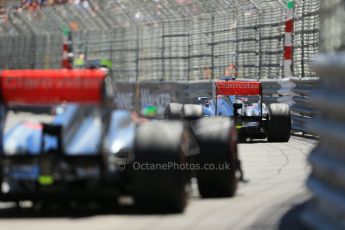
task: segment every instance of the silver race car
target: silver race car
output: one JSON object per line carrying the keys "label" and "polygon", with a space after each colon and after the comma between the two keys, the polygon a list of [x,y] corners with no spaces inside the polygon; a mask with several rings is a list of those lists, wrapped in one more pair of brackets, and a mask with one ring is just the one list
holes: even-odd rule
{"label": "silver race car", "polygon": [[[162,121],[143,118],[132,112],[112,109],[111,90],[105,82],[106,74],[100,70],[35,70],[0,71],[2,92],[1,121],[4,127],[7,109],[12,105],[23,104],[39,105],[73,102],[56,108],[56,115],[51,123],[21,122],[2,135],[0,154],[0,201],[13,201],[30,200],[34,202],[42,202],[99,200],[105,201],[125,195],[131,197],[136,206],[147,207],[179,212],[183,211],[187,200],[186,188],[192,176],[197,177],[200,192],[203,197],[216,197],[231,196],[236,192],[237,178],[237,159],[236,130],[232,121],[226,118],[216,117],[198,121],[192,131],[184,122],[176,120]],[[212,164],[211,168],[203,167]],[[213,149],[218,149],[216,155]]]}

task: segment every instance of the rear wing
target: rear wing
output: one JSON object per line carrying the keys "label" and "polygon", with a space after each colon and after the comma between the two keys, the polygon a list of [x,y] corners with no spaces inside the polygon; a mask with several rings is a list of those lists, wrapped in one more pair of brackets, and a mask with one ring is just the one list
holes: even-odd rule
{"label": "rear wing", "polygon": [[4,70],[0,72],[0,93],[1,91],[0,103],[7,105],[46,105],[57,104],[63,102],[90,104],[101,104],[105,98],[105,81],[106,73],[101,70]]}
{"label": "rear wing", "polygon": [[[0,157],[3,152],[3,131],[6,119],[7,110],[7,106],[16,105],[52,105],[64,102],[70,103],[89,104],[94,104],[101,105],[105,107],[110,104],[112,90],[109,84],[105,84],[106,72],[99,70],[4,70],[0,72]],[[58,147],[55,151],[62,152],[61,135],[61,126],[43,124],[42,136],[46,134],[56,136],[58,141]],[[42,138],[41,146],[43,146],[44,137]],[[109,113],[103,113],[106,117]]]}
{"label": "rear wing", "polygon": [[[214,93],[216,103],[215,104],[215,113],[218,114],[218,95],[225,96],[260,96],[262,99],[262,86],[261,82],[251,81],[215,81],[214,84]],[[262,109],[261,110],[260,115],[262,118]],[[262,100],[260,100],[261,105],[260,109],[262,106]]]}
{"label": "rear wing", "polygon": [[216,96],[220,95],[229,96],[236,95],[245,96],[249,96],[262,95],[262,87],[261,82],[247,81],[217,81],[213,84],[215,84],[215,92]]}

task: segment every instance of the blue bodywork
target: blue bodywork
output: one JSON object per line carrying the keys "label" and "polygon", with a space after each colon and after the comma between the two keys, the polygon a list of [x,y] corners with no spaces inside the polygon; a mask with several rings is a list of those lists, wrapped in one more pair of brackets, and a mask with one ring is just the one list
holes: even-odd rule
{"label": "blue bodywork", "polygon": [[[210,100],[206,103],[202,103],[203,111],[203,116],[221,116],[234,117],[237,115],[235,114],[240,115],[244,117],[259,117],[261,112],[260,103],[254,103],[245,101],[241,96],[239,100],[236,96],[218,96],[217,101],[217,115],[216,113],[215,100]],[[267,115],[267,108],[265,104],[263,104],[262,109],[262,114],[263,116]],[[240,109],[239,107],[236,112],[234,106],[236,103],[240,105]]]}
{"label": "blue bodywork", "polygon": [[218,98],[217,103],[217,115],[216,113],[215,102],[210,100],[208,104],[203,104],[203,115],[206,116],[224,116],[233,117],[234,115],[234,110],[233,106],[234,98],[233,96],[229,96],[227,98],[226,96]]}
{"label": "blue bodywork", "polygon": [[[92,157],[96,159],[102,154],[106,154],[106,159],[112,160],[115,166],[118,158],[127,159],[132,152],[134,143],[135,131],[136,124],[132,119],[131,113],[127,111],[115,110],[111,112],[109,129],[104,134],[101,112],[97,107],[84,107],[76,105],[70,105],[57,108],[58,112],[51,124],[63,126],[62,133],[63,157],[73,158],[77,157],[81,157],[85,159]],[[3,148],[3,153],[6,157],[29,156],[36,159],[53,149],[57,149],[58,145],[57,137],[49,135],[43,135],[43,125],[37,122],[21,122],[13,127],[4,135]],[[36,163],[17,163],[4,167],[4,173],[11,186],[11,190],[19,190],[23,189],[20,180],[31,181],[35,181],[39,179],[41,173],[40,166]],[[54,167],[58,167],[61,174],[65,177],[72,174],[80,179],[88,176],[92,178],[99,177],[100,173],[97,161],[91,160],[89,161],[95,165],[91,167],[78,166],[78,161],[71,165],[63,160],[60,162],[56,162]],[[108,173],[116,176],[122,172],[117,172],[115,167],[109,169]],[[42,149],[42,138],[44,138],[43,145]]]}
{"label": "blue bodywork", "polygon": [[[88,108],[84,109],[76,105],[67,105],[53,119],[52,124],[63,126],[63,142],[65,154],[71,156],[80,154],[85,155],[91,155],[98,154],[101,141],[102,125],[100,113],[97,109]],[[41,150],[42,134],[42,127],[40,123],[28,122],[21,122],[10,129],[4,136],[4,154],[9,155],[21,155],[25,154],[32,155],[38,155],[42,152],[46,152],[48,149],[57,147],[57,142],[56,138],[48,136],[44,136],[44,146]],[[130,148],[134,137],[134,125],[132,121],[130,113],[126,111],[113,111],[111,118],[110,128],[105,138],[106,145],[105,147],[110,153],[114,153],[113,143],[120,143],[127,142],[123,146],[125,148]],[[115,148],[115,150],[120,151],[122,147]]]}
{"label": "blue bodywork", "polygon": [[[265,136],[266,128],[265,123],[267,119],[268,115],[268,111],[266,105],[262,103],[262,111],[258,97],[221,96],[217,96],[217,100],[209,100],[204,97],[198,99],[203,99],[203,102],[201,103],[203,110],[203,116],[224,116],[231,117],[235,120],[236,126],[239,132],[240,136],[244,138],[248,137],[257,138],[261,138]],[[215,103],[217,103],[217,107],[216,109]]]}

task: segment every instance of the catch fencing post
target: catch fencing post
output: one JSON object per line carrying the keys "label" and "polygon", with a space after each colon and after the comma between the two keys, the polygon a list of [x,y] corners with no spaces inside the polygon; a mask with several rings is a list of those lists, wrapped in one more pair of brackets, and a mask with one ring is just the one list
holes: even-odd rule
{"label": "catch fencing post", "polygon": [[284,77],[287,78],[293,76],[292,71],[293,51],[293,37],[294,19],[293,21],[294,15],[294,4],[295,4],[294,0],[287,0],[286,20],[285,25],[285,37],[284,58]]}
{"label": "catch fencing post", "polygon": [[63,40],[63,55],[62,60],[61,67],[67,69],[72,69],[73,67],[73,58],[72,39],[72,33],[68,28],[64,28],[63,35],[64,33]]}

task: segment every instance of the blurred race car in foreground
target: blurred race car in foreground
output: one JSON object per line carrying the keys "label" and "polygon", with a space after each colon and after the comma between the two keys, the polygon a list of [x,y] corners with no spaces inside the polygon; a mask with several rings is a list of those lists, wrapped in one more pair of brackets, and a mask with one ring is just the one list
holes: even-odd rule
{"label": "blurred race car in foreground", "polygon": [[187,104],[185,105],[173,103],[169,105],[166,111],[166,117],[193,117],[197,119],[203,117],[225,116],[233,118],[237,128],[240,141],[244,141],[248,138],[253,139],[267,139],[272,142],[288,142],[291,134],[291,116],[289,106],[285,104],[275,103],[267,105],[263,103],[262,86],[261,82],[249,81],[223,81],[214,81],[213,100],[203,96],[198,98],[199,105]]}
{"label": "blurred race car in foreground", "polygon": [[[218,197],[231,196],[235,193],[237,182],[237,159],[236,130],[232,121],[225,117],[218,117],[199,119],[192,134],[183,121],[163,121],[143,119],[128,111],[116,110],[112,108],[112,95],[106,80],[106,73],[100,70],[6,70],[0,72],[1,90],[2,94],[1,117],[2,130],[5,123],[7,108],[12,105],[21,104],[39,105],[44,104],[56,104],[62,102],[77,103],[59,108],[53,122],[49,124],[42,123],[22,122],[3,135],[1,130],[0,147],[0,201],[18,201],[29,200],[35,203],[42,203],[69,201],[81,202],[91,200],[111,202],[115,198],[125,195],[132,197],[135,205],[154,209],[180,212],[184,209],[187,199],[186,189],[193,174],[197,177],[200,192],[203,197]],[[218,149],[216,155],[213,149]]]}

